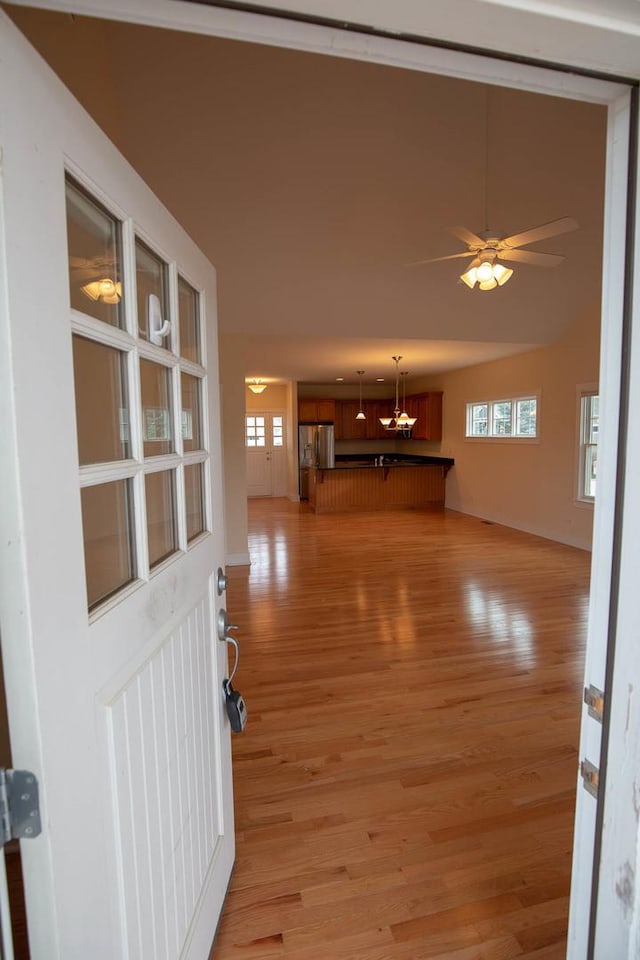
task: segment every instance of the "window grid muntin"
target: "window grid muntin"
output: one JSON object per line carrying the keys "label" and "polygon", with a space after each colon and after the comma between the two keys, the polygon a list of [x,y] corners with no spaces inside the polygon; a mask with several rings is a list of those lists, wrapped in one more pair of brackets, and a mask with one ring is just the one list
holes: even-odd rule
{"label": "window grid muntin", "polygon": [[[466,439],[476,439],[500,441],[536,441],[539,436],[539,394],[528,395],[505,399],[474,401],[466,403]],[[530,419],[535,425],[535,432],[519,432],[520,404],[530,404]],[[479,428],[486,423],[487,430],[484,434]],[[483,412],[486,407],[486,420]]]}
{"label": "window grid muntin", "polygon": [[[173,321],[177,314],[177,266],[138,230],[134,230],[134,222],[89,186],[85,186],[77,174],[69,174],[72,180],[120,223],[121,227],[124,326],[118,327],[74,309],[70,310],[71,332],[124,352],[127,356],[127,387],[129,399],[131,459],[79,467],[79,488],[122,479],[130,480],[132,487],[135,579],[91,610],[88,618],[92,622],[119,603],[211,531],[212,518],[208,407],[208,380],[206,368],[201,364],[178,355],[178,341],[173,339],[177,326]],[[148,247],[168,262],[172,328],[172,352],[137,337],[137,313],[135,279],[135,236],[139,236]],[[144,462],[143,451],[139,361],[142,356],[171,369],[176,453]],[[149,570],[144,491],[145,474],[161,469],[165,461],[171,461],[176,473],[178,536],[178,551]],[[182,449],[181,432],[177,427],[181,420],[180,375],[183,371],[201,380],[202,416],[202,450],[185,454]],[[187,544],[186,536],[186,511],[183,474],[184,464],[203,463],[205,480],[204,531]],[[206,311],[202,290],[181,271],[181,277],[195,290],[200,356],[206,358]]]}

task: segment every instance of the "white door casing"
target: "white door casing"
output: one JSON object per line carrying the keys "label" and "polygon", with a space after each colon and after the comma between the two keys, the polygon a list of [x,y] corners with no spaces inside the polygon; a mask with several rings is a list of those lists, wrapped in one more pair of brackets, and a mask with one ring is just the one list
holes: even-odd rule
{"label": "white door casing", "polygon": [[[113,960],[118,958],[207,960],[234,858],[230,741],[220,684],[227,670],[226,646],[215,638],[216,613],[223,600],[215,590],[215,569],[225,561],[218,410],[215,272],[201,253],[5,16],[0,12],[0,145],[2,160],[0,242],[1,425],[0,474],[3,492],[0,611],[12,752],[15,766],[33,770],[39,778],[44,829],[41,837],[22,844],[30,943],[33,960]],[[141,231],[200,293],[204,330],[207,404],[203,423],[207,460],[209,531],[149,573],[142,564],[137,580],[91,618],[87,613],[75,410],[66,236],[64,177],[68,169],[123,222],[125,234]],[[134,483],[144,483],[144,466],[133,464]],[[135,524],[142,542],[144,524],[139,516]],[[135,337],[128,346],[137,359]]]}

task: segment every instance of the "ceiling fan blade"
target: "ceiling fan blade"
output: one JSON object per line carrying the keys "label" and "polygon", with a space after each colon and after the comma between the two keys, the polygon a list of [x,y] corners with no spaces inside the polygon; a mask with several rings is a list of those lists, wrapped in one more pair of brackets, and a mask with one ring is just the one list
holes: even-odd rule
{"label": "ceiling fan blade", "polygon": [[476,251],[466,251],[459,253],[441,257],[432,258],[416,261],[412,261],[405,265],[409,266],[418,265],[435,262],[475,256]]}
{"label": "ceiling fan blade", "polygon": [[513,248],[533,243],[557,235],[575,230],[579,228],[577,221],[570,217],[565,217],[554,221],[549,222],[527,231],[514,235],[505,238],[500,241],[500,245],[509,248]]}
{"label": "ceiling fan blade", "polygon": [[527,263],[531,265],[546,267],[551,267],[556,266],[563,262],[565,258],[563,256],[523,250],[518,249],[510,250],[499,250],[498,256],[499,260]]}
{"label": "ceiling fan blade", "polygon": [[481,248],[485,246],[485,240],[463,227],[456,226],[449,229],[450,232],[470,247],[474,247]]}

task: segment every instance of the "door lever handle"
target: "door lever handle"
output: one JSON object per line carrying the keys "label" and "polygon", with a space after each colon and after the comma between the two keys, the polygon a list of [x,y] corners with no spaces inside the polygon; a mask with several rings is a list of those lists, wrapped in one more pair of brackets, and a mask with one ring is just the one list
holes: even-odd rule
{"label": "door lever handle", "polygon": [[217,619],[217,629],[218,639],[223,642],[227,640],[227,636],[230,631],[236,631],[240,628],[236,625],[229,623],[228,615],[225,608],[220,608]]}

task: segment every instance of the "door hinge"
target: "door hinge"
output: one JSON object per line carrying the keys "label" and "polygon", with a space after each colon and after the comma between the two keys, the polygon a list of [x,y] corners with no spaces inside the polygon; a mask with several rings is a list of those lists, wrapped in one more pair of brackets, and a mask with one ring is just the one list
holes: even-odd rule
{"label": "door hinge", "polygon": [[29,771],[0,768],[0,846],[4,846],[10,839],[31,839],[41,834],[41,821],[39,803],[38,784],[35,775]]}
{"label": "door hinge", "polygon": [[583,781],[584,788],[593,796],[597,798],[599,785],[599,769],[588,760],[582,760],[580,766],[580,771]]}
{"label": "door hinge", "polygon": [[584,701],[588,708],[588,715],[602,724],[604,708],[604,693],[592,684],[584,688]]}

